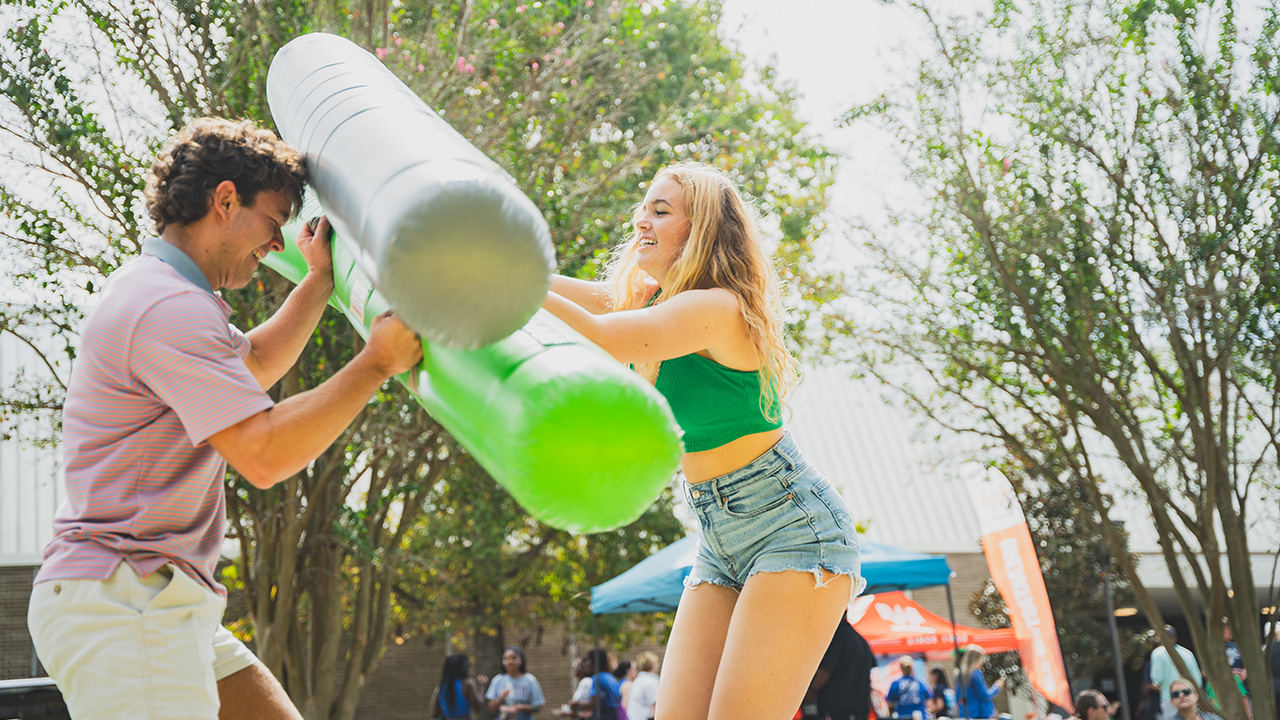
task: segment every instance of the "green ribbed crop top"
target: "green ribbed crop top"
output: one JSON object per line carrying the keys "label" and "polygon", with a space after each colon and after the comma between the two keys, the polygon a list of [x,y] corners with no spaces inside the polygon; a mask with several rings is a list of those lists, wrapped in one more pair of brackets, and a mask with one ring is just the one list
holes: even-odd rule
{"label": "green ribbed crop top", "polygon": [[761,389],[759,372],[734,370],[694,353],[661,362],[655,387],[666,397],[675,419],[684,432],[683,439],[686,452],[698,452],[713,449],[746,435],[781,428],[782,421],[769,421],[761,410]]}

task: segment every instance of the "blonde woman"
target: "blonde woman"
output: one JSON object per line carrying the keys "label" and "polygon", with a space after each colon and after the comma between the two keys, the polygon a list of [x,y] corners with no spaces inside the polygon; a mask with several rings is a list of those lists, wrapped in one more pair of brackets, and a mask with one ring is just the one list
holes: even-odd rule
{"label": "blonde woman", "polygon": [[993,699],[1002,689],[1005,681],[1004,677],[999,678],[992,686],[988,687],[981,669],[985,663],[986,653],[981,647],[975,644],[966,646],[957,683],[957,687],[961,698],[959,711],[962,718],[991,718],[996,717]]}
{"label": "blonde woman", "polygon": [[1203,711],[1198,708],[1199,696],[1193,684],[1185,678],[1178,678],[1170,683],[1170,700],[1175,712],[1173,716],[1174,720],[1223,720],[1219,715]]}
{"label": "blonde woman", "polygon": [[685,163],[660,170],[633,215],[633,233],[618,247],[604,283],[555,277],[545,307],[622,362],[632,364],[665,395],[684,433],[683,490],[700,527],[698,554],[677,613],[659,685],[656,715],[664,720],[788,720],[800,704],[844,608],[860,584],[858,546],[848,508],[830,483],[804,459],[781,422],[785,397],[796,376],[796,365],[783,342],[777,277],[762,246],[755,219],[735,184],[713,166]]}

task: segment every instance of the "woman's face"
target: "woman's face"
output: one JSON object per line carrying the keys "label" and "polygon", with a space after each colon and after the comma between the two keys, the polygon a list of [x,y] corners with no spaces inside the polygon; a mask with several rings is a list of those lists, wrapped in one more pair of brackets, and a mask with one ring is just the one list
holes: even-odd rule
{"label": "woman's face", "polygon": [[508,674],[513,675],[519,674],[521,663],[519,656],[514,650],[506,650],[502,657],[502,664],[504,669]]}
{"label": "woman's face", "polygon": [[1176,682],[1170,686],[1170,700],[1173,705],[1180,713],[1185,711],[1189,708],[1194,708],[1198,701],[1198,695],[1194,690],[1184,683]]}
{"label": "woman's face", "polygon": [[1080,720],[1106,720],[1110,717],[1108,705],[1105,704],[1097,707],[1091,707],[1086,711],[1085,716]]}
{"label": "woman's face", "polygon": [[642,206],[635,220],[636,237],[635,241],[638,245],[638,266],[661,283],[684,249],[689,237],[691,224],[686,214],[683,199],[683,187],[671,177],[663,177],[652,184],[647,192]]}

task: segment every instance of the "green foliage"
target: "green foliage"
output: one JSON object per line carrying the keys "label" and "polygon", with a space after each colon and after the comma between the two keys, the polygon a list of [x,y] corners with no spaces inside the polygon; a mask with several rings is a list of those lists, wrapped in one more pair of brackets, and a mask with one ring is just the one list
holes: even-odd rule
{"label": "green foliage", "polygon": [[[1230,685],[1220,633],[1224,615],[1237,627],[1256,627],[1260,611],[1247,529],[1277,498],[1277,360],[1275,308],[1280,231],[1274,216],[1280,185],[1277,2],[1252,5],[1247,25],[1235,5],[1200,1],[1109,3],[1038,0],[1000,5],[993,17],[944,24],[917,3],[938,44],[902,97],[883,98],[889,125],[907,147],[912,179],[933,202],[899,220],[930,243],[923,247],[883,234],[867,244],[877,263],[862,285],[869,318],[863,363],[947,427],[985,437],[993,450],[1036,478],[1023,503],[1034,507],[1053,494],[1080,495],[1082,519],[1109,548],[1153,628],[1164,625],[1159,609],[1140,583],[1112,516],[1121,500],[1148,508],[1207,679],[1216,686]],[[1255,642],[1245,652],[1256,713],[1269,717],[1264,656]],[[1224,716],[1245,717],[1236,697],[1224,697]],[[1051,571],[1063,561],[1048,547],[1044,560]]]}

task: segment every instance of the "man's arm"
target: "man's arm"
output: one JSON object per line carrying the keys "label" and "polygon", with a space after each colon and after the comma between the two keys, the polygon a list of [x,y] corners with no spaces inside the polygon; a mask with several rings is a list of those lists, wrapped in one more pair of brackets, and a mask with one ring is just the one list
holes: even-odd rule
{"label": "man's arm", "polygon": [[257,488],[268,488],[301,470],[330,446],[366,405],[368,401],[389,377],[409,370],[422,359],[421,340],[389,312],[374,321],[367,345],[353,360],[318,387],[288,398],[274,406],[210,436],[208,442],[247,480]]}
{"label": "man's arm", "polygon": [[329,222],[322,216],[313,228],[307,222],[298,233],[297,245],[308,265],[308,273],[289,295],[283,305],[270,319],[246,334],[251,346],[250,354],[245,360],[245,364],[263,389],[271,387],[294,365],[309,340],[321,317],[334,288]]}

